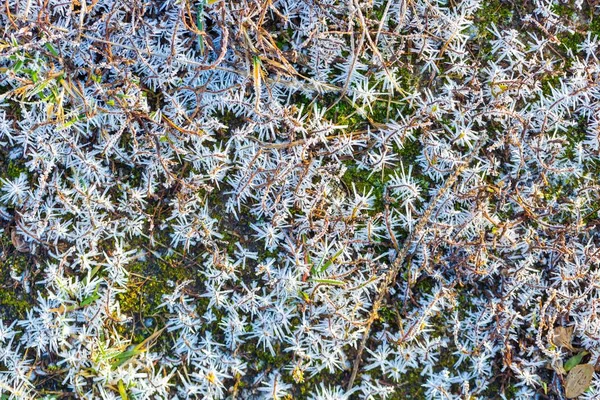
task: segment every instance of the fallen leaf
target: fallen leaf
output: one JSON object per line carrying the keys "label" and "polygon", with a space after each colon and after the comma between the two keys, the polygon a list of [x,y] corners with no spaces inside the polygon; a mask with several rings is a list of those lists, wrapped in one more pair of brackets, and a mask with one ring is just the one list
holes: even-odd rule
{"label": "fallen leaf", "polygon": [[14,228],[11,232],[11,241],[16,250],[19,252],[25,253],[30,251],[29,245],[26,243],[16,231]]}
{"label": "fallen leaf", "polygon": [[570,399],[572,398],[576,398],[587,390],[592,380],[594,372],[594,367],[590,364],[581,364],[574,367],[569,373],[566,379],[565,388],[565,396]]}
{"label": "fallen leaf", "polygon": [[571,343],[572,343],[574,327],[572,326],[568,327],[564,327],[560,326],[555,328],[552,340],[553,343],[559,347],[563,347],[571,351],[575,351]]}
{"label": "fallen leaf", "polygon": [[556,372],[561,375],[565,375],[567,372],[564,368],[563,361],[559,359],[556,360],[548,365],[549,370],[550,369],[552,369]]}

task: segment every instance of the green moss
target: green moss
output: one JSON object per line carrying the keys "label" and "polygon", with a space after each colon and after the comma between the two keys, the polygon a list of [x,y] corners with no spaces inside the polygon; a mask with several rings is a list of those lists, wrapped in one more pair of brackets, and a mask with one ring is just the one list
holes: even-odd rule
{"label": "green moss", "polygon": [[[129,333],[134,341],[142,339],[158,325],[162,325],[158,307],[162,302],[162,296],[173,292],[173,286],[187,280],[191,280],[197,284],[199,280],[199,270],[190,265],[189,261],[177,255],[161,257],[149,256],[146,262],[137,262],[128,266],[130,277],[127,291],[118,295],[121,311],[133,319],[133,325]],[[150,318],[153,322],[151,327],[146,326],[145,321]],[[123,334],[127,333],[125,328],[121,328]]]}
{"label": "green moss", "polygon": [[[557,36],[561,43],[567,50],[572,50],[573,54],[577,53],[577,46],[586,38],[583,34],[579,32],[563,32],[557,35]],[[567,60],[568,63],[567,68],[571,64],[571,60]]]}
{"label": "green moss", "polygon": [[[517,397],[518,389],[513,382],[513,379],[507,374],[501,372],[498,368],[490,385],[481,393],[480,398],[490,399],[495,398],[493,399],[500,398],[500,395],[502,395],[508,400],[514,399],[518,399],[520,397]],[[539,388],[538,391],[541,395],[544,388]],[[542,398],[546,398],[544,395]]]}
{"label": "green moss", "polygon": [[381,320],[388,323],[395,324],[396,318],[396,312],[393,308],[386,306],[381,306],[378,312],[379,316]]}
{"label": "green moss", "polygon": [[483,61],[489,61],[495,58],[491,53],[492,48],[490,40],[494,38],[494,34],[489,30],[494,26],[500,31],[507,29],[521,29],[521,17],[532,12],[530,2],[525,2],[505,0],[490,0],[481,2],[481,7],[474,15],[474,26],[476,31],[471,34],[475,34],[475,43],[477,43],[479,53],[478,58]]}
{"label": "green moss", "polygon": [[432,278],[428,277],[425,278],[420,280],[415,284],[413,288],[412,287],[413,292],[417,293],[421,296],[425,295],[426,294],[431,294],[433,289],[435,286],[435,282]]}
{"label": "green moss", "polygon": [[[507,399],[516,399],[517,397],[518,388],[515,386],[511,384],[504,388],[504,394]],[[497,393],[499,392],[494,392]]]}
{"label": "green moss", "polygon": [[551,95],[551,89],[556,88],[560,85],[560,76],[558,75],[546,74],[548,75],[543,76],[540,80],[541,85],[543,94],[547,96]]}
{"label": "green moss", "polygon": [[402,148],[395,151],[398,153],[401,158],[405,166],[412,165],[417,163],[417,158],[421,155],[422,147],[419,140],[409,140],[404,142]]}
{"label": "green moss", "polygon": [[18,178],[21,174],[22,173],[26,173],[27,169],[22,159],[21,158],[17,160],[11,159],[9,160],[7,165],[6,172],[7,176],[12,179]]}
{"label": "green moss", "polygon": [[587,126],[584,118],[581,118],[577,125],[569,128],[567,131],[562,133],[562,136],[567,140],[567,144],[564,148],[564,152],[563,153],[566,159],[570,159],[571,160],[575,159],[575,147],[584,141],[586,137],[586,132]]}
{"label": "green moss", "polygon": [[424,386],[425,381],[424,377],[420,375],[419,371],[416,369],[412,370],[405,375],[403,380],[398,385],[398,390],[388,399],[397,400],[426,399]]}
{"label": "green moss", "polygon": [[572,5],[563,3],[553,3],[551,6],[552,11],[558,15],[564,17],[571,18],[575,15],[575,11]]}
{"label": "green moss", "polygon": [[[360,129],[365,124],[365,120],[356,113],[355,106],[348,101],[343,99],[326,112],[324,117],[339,125],[347,125],[346,131],[351,132]],[[337,101],[339,94],[329,94],[323,97],[323,105],[328,107]]]}
{"label": "green moss", "polygon": [[10,255],[0,264],[0,318],[9,321],[17,319],[25,318],[27,310],[31,308],[34,303],[32,296],[25,291],[22,285],[18,284],[11,276],[11,274],[19,275],[27,271],[31,267],[26,256],[16,251],[10,242],[9,234],[5,232],[2,238],[2,253]]}
{"label": "green moss", "polygon": [[592,36],[596,36],[600,38],[600,15],[594,14],[592,14],[592,18],[588,28],[592,35]]}
{"label": "green moss", "polygon": [[482,38],[490,38],[492,34],[487,29],[493,24],[497,26],[502,26],[510,24],[512,21],[514,12],[512,3],[500,0],[490,0],[488,1],[482,2],[482,6],[475,14],[474,21],[479,30],[478,35]]}
{"label": "green moss", "polygon": [[11,321],[17,319],[25,318],[27,310],[31,309],[32,303],[32,299],[21,290],[9,289],[5,287],[0,289],[0,314],[3,319]]}
{"label": "green moss", "polygon": [[164,100],[164,95],[161,90],[154,91],[144,85],[140,85],[142,86],[142,92],[146,97],[148,106],[151,112],[155,112],[159,110],[163,109],[165,101]]}
{"label": "green moss", "polygon": [[370,212],[373,213],[383,209],[384,203],[383,194],[384,196],[384,186],[385,178],[391,173],[385,170],[383,178],[381,172],[374,173],[370,170],[362,169],[358,168],[355,163],[350,161],[345,163],[347,169],[342,178],[343,183],[350,192],[353,184],[356,188],[357,192],[362,194],[363,192],[367,193],[372,190],[372,194],[375,198],[374,203]]}

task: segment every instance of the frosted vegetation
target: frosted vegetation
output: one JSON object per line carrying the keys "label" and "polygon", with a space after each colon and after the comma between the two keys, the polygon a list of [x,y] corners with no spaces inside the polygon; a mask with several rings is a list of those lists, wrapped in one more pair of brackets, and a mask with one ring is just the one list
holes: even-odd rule
{"label": "frosted vegetation", "polygon": [[415,0],[131,0],[5,0],[0,5],[0,399],[459,399],[600,398],[600,375],[594,372],[600,356],[600,7],[597,1]]}

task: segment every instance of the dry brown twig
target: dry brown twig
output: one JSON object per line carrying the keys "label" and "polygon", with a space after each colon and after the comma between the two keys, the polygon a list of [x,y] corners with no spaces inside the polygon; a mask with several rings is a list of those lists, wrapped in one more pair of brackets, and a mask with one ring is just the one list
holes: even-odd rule
{"label": "dry brown twig", "polygon": [[482,137],[464,162],[457,167],[451,176],[447,178],[443,185],[438,191],[421,217],[415,227],[405,240],[399,253],[384,278],[378,290],[377,296],[374,302],[355,358],[351,375],[347,385],[347,390],[350,391],[354,384],[360,365],[362,357],[367,341],[370,336],[372,325],[378,316],[378,312],[389,289],[394,284],[400,268],[403,264],[410,251],[413,242],[415,238],[423,229],[428,222],[431,215],[434,211],[437,203],[454,184],[457,180],[466,167],[467,168],[485,142],[485,138]]}

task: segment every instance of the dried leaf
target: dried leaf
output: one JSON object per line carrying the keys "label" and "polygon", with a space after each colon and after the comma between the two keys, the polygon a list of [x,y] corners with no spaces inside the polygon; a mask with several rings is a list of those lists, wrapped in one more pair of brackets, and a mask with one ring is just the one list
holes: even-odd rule
{"label": "dried leaf", "polygon": [[555,345],[559,347],[563,347],[571,351],[575,351],[571,343],[572,343],[574,327],[573,326],[567,327],[563,327],[561,326],[554,329],[554,333],[553,336],[552,341]]}
{"label": "dried leaf", "polygon": [[11,241],[16,250],[19,252],[25,253],[30,251],[29,245],[25,242],[17,232],[13,229],[11,232]]}
{"label": "dried leaf", "polygon": [[572,398],[576,398],[587,390],[591,382],[593,377],[594,369],[593,365],[589,364],[581,364],[574,367],[569,373],[566,379],[565,388],[565,396],[570,399]]}
{"label": "dried leaf", "polygon": [[564,368],[563,361],[559,359],[556,360],[550,364],[548,366],[549,369],[553,369],[556,372],[561,375],[565,375],[567,372]]}
{"label": "dried leaf", "polygon": [[63,304],[62,304],[58,307],[49,309],[48,311],[62,315],[68,311],[72,310],[71,306],[66,306]]}

